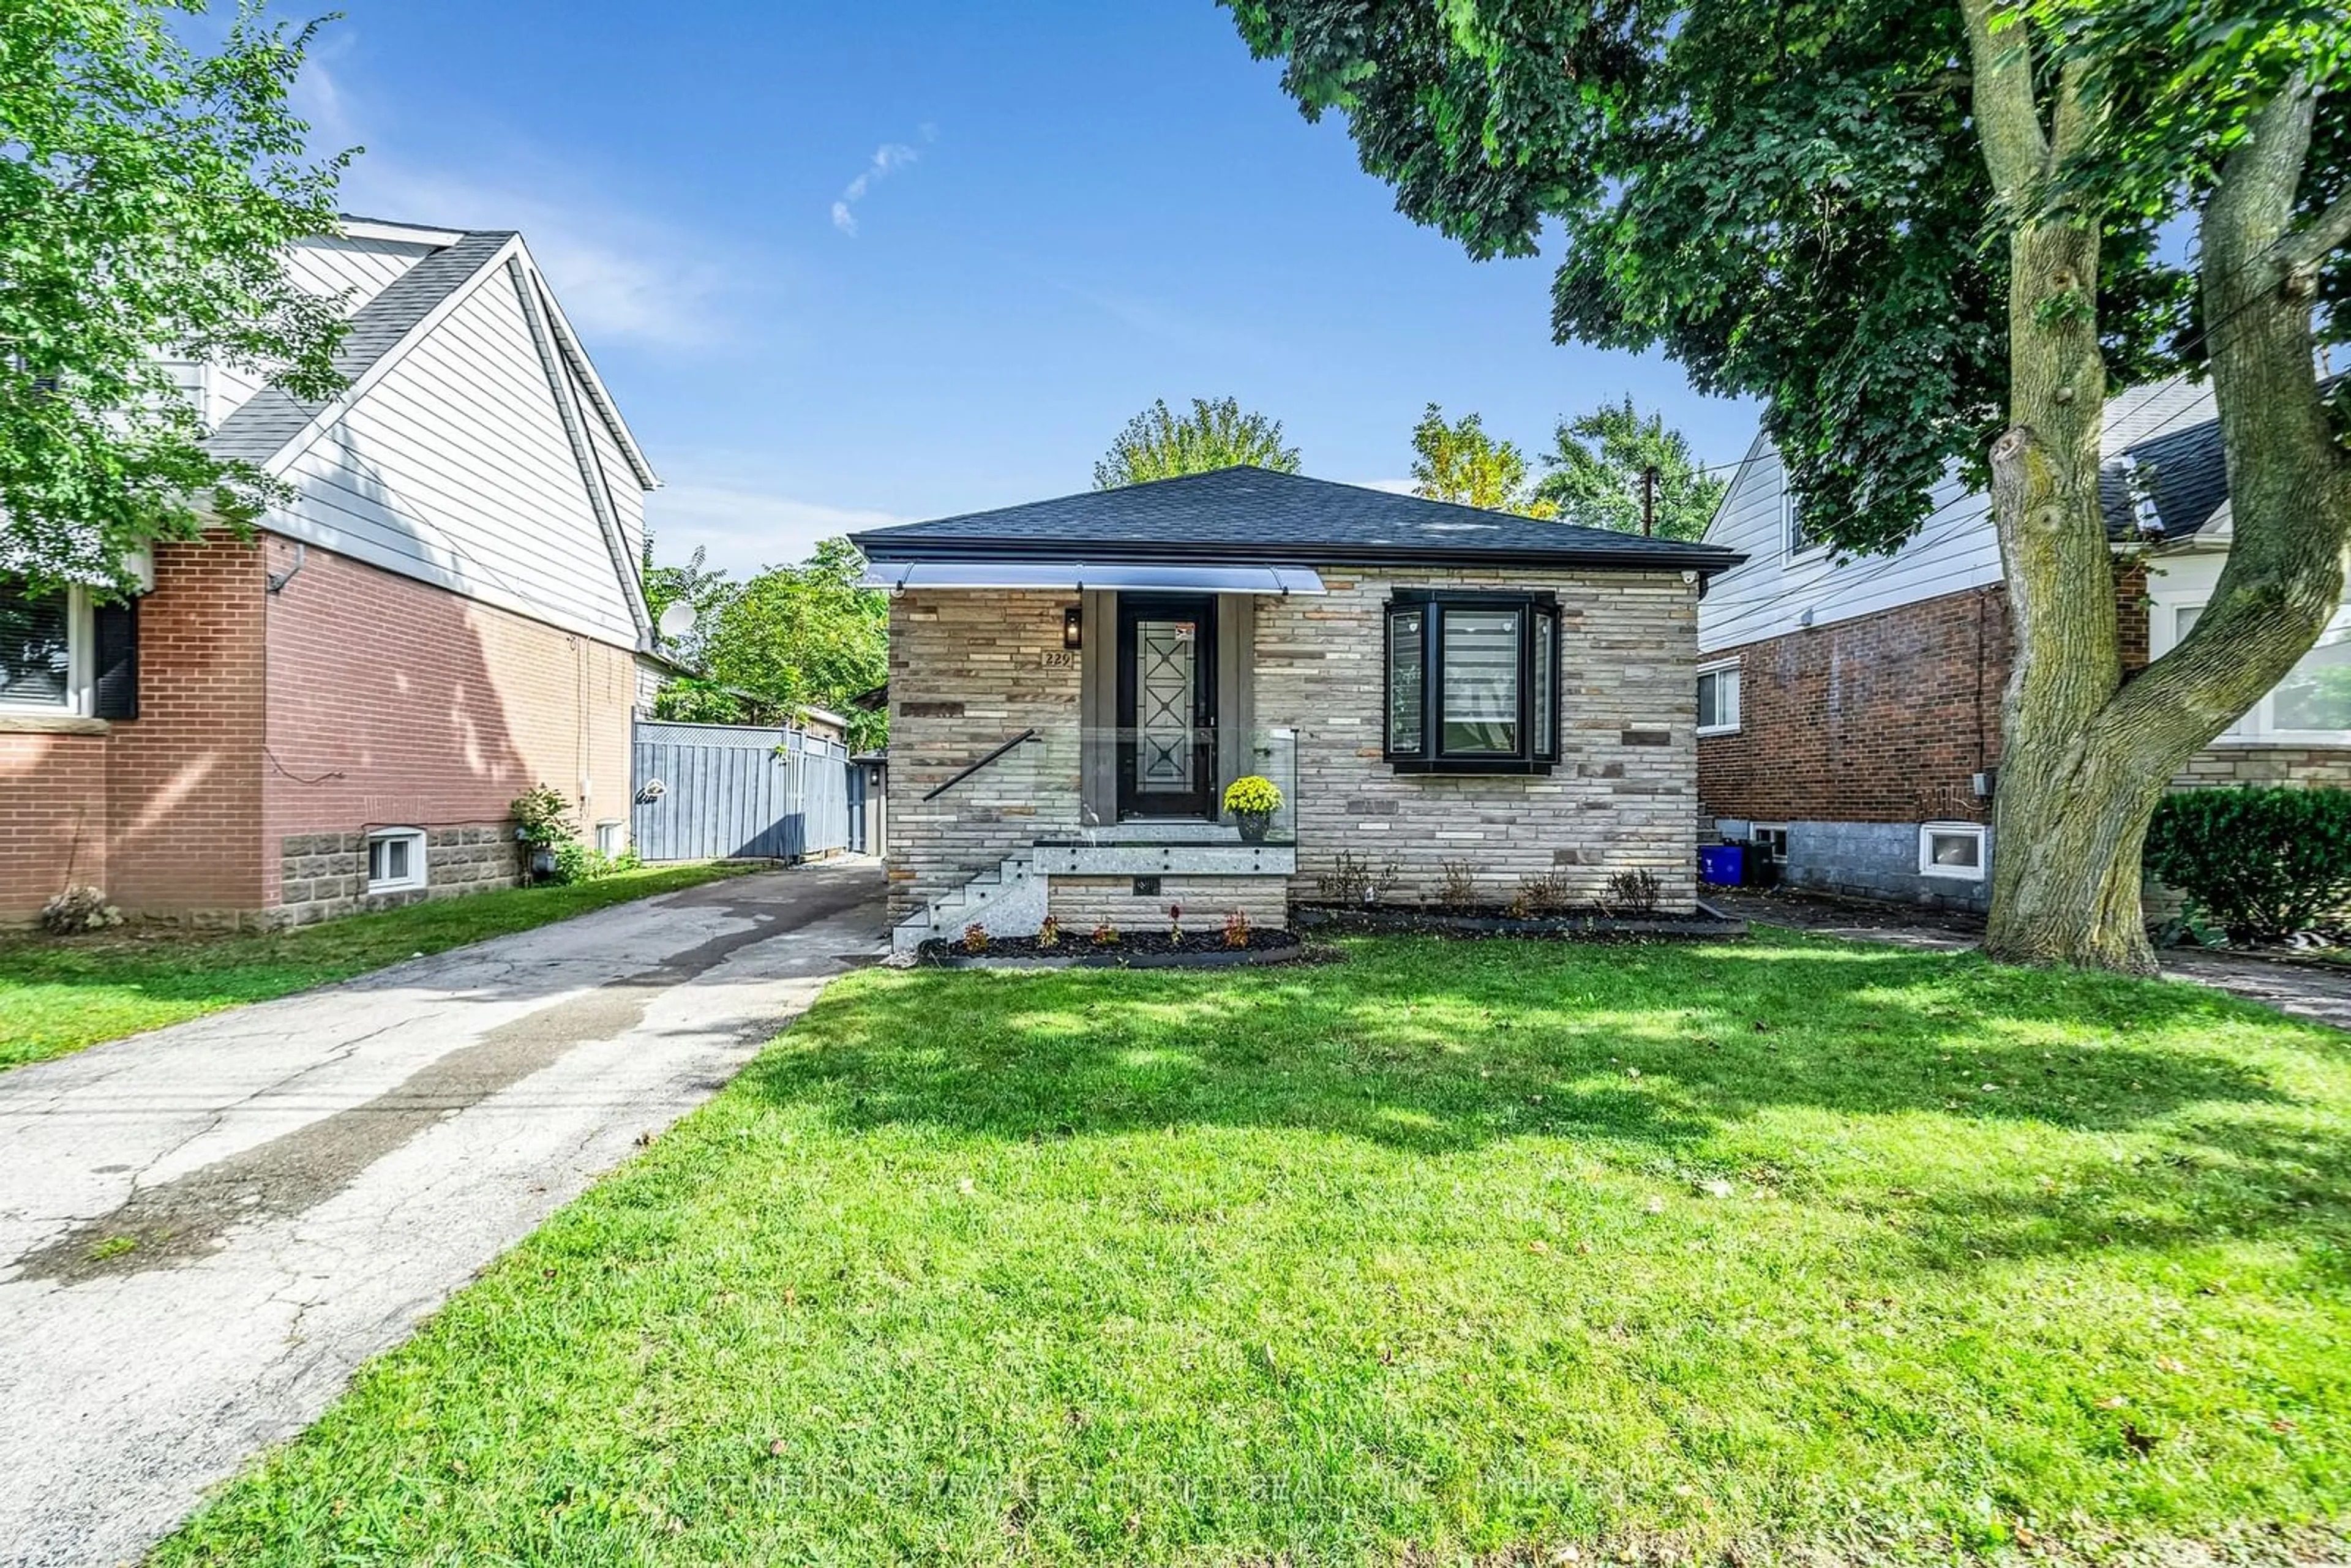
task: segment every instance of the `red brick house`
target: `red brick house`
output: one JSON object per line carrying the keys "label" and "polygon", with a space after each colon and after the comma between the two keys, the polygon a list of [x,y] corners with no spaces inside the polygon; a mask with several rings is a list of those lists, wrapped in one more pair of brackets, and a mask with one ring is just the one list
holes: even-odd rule
{"label": "red brick house", "polygon": [[[1714,580],[1698,611],[1701,836],[1762,845],[1792,884],[1944,906],[1983,907],[1989,895],[1991,799],[2001,761],[2000,708],[2012,655],[2002,569],[1987,497],[1949,478],[1923,529],[1893,554],[1839,560],[1796,528],[1776,450],[1760,435],[1705,536],[1747,559]],[[2177,381],[2126,392],[2107,406],[2102,490],[2116,555],[2124,664],[2135,668],[2169,649],[2210,597],[2231,538],[2225,474],[2210,387]],[[2294,673],[2191,763],[2178,783],[2351,782],[2351,690],[2339,671],[2351,662],[2351,605]]]}
{"label": "red brick house", "polygon": [[651,470],[519,235],[350,220],[341,234],[299,246],[292,265],[323,293],[345,293],[355,314],[342,353],[347,390],[313,404],[211,364],[181,367],[217,449],[258,463],[296,492],[247,541],[222,535],[155,551],[149,591],[125,605],[97,604],[80,591],[37,600],[0,580],[0,921],[25,921],[67,883],[97,884],[129,913],[210,923],[288,923],[517,880],[507,802],[541,781],[569,796],[584,828],[617,849],[629,815],[629,727],[652,635],[637,571]]}

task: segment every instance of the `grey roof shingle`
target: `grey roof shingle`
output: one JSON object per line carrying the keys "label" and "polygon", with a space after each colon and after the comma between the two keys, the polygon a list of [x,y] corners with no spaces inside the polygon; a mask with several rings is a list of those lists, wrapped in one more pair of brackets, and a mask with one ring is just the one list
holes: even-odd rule
{"label": "grey roof shingle", "polygon": [[[336,354],[336,367],[348,384],[356,382],[433,310],[475,275],[514,236],[514,231],[475,231],[419,260],[356,312]],[[329,401],[298,399],[279,388],[266,386],[231,413],[207,439],[207,448],[217,456],[265,465],[332,404]]]}
{"label": "grey roof shingle", "polygon": [[[2193,537],[2211,522],[2229,497],[2224,446],[2217,417],[2208,415],[2195,423],[2174,428],[2160,427],[2102,461],[2099,477],[2100,502],[2110,538],[2172,544]],[[2319,396],[2334,398],[2346,378],[2339,374],[2319,382]],[[2150,510],[2143,515],[2137,502],[2144,495]]]}
{"label": "grey roof shingle", "polygon": [[1075,550],[1097,560],[1221,560],[1253,564],[1356,565],[1458,563],[1588,565],[1631,569],[1693,569],[1711,574],[1744,559],[1724,549],[1552,522],[1249,466],[1234,467],[861,533],[852,541],[872,561],[1067,556]]}

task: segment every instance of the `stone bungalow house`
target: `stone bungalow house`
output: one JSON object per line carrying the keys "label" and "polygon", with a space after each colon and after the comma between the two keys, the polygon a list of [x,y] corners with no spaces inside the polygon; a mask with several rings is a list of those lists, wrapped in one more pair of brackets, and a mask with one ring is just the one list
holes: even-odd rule
{"label": "stone bungalow house", "polygon": [[[857,535],[890,609],[889,904],[900,949],[978,924],[998,935],[1034,933],[1049,910],[1070,930],[1163,926],[1171,903],[1208,925],[1237,908],[1260,925],[1282,925],[1290,898],[1312,896],[1343,853],[1395,878],[1394,899],[1435,898],[1452,862],[1502,903],[1528,875],[1562,876],[1577,901],[1596,900],[1613,871],[1646,867],[1664,886],[1663,907],[1687,912],[1695,902],[1696,617],[1704,583],[1739,560],[1729,549],[1588,529],[1248,467],[1232,468]],[[1225,786],[1252,773],[1274,780],[1285,800],[1263,842],[1246,842],[1220,805]]]}
{"label": "stone bungalow house", "polygon": [[[2012,656],[2002,566],[1987,497],[1948,479],[1923,529],[1892,554],[1840,559],[1797,527],[1776,449],[1760,435],[1711,522],[1705,540],[1745,558],[1719,577],[1698,611],[1698,748],[1703,833],[1761,845],[1793,885],[1962,909],[1988,904],[1991,801],[2001,756],[2000,709]],[[2231,544],[2231,511],[2210,386],[2177,380],[2126,392],[2106,408],[2101,488],[2116,556],[2123,664],[2132,670],[2170,649],[2210,597]],[[2351,604],[2346,604],[2303,664],[2184,770],[2176,786],[2246,782],[2351,784]]]}
{"label": "stone bungalow house", "polygon": [[147,591],[127,604],[102,604],[82,591],[37,598],[0,579],[0,922],[25,922],[67,883],[96,885],[134,914],[221,924],[291,922],[516,880],[507,802],[540,781],[568,795],[583,829],[617,850],[629,819],[629,728],[652,636],[638,577],[644,495],[657,481],[519,235],[357,220],[291,254],[295,275],[320,292],[347,298],[354,321],[341,351],[347,391],[309,404],[218,364],[175,367],[220,451],[250,460],[289,484],[296,497],[262,519],[256,538],[167,545],[154,551]]}

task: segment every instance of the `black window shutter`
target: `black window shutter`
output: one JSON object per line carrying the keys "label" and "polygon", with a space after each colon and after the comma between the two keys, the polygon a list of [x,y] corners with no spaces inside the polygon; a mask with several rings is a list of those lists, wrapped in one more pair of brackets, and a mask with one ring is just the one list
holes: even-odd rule
{"label": "black window shutter", "polygon": [[139,712],[139,682],[137,600],[119,604],[100,605],[94,608],[94,716],[104,720],[135,720]]}

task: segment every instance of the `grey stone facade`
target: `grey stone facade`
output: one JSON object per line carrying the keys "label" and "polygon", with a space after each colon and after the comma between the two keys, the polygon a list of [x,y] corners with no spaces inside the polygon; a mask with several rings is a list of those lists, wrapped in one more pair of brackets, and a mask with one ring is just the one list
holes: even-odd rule
{"label": "grey stone facade", "polygon": [[425,831],[426,886],[370,895],[366,890],[366,834],[359,832],[287,835],[281,841],[281,903],[272,914],[278,925],[301,925],[358,912],[376,910],[520,883],[523,867],[509,822],[432,829]]}
{"label": "grey stone facade", "polygon": [[[1646,868],[1664,883],[1662,908],[1687,913],[1696,900],[1696,584],[1678,572],[1361,570],[1322,567],[1327,594],[1259,598],[1224,623],[1247,625],[1245,696],[1228,697],[1225,727],[1295,730],[1296,866],[1288,894],[1309,898],[1342,852],[1396,872],[1398,901],[1435,899],[1450,862],[1464,865],[1488,900],[1506,904],[1526,876],[1562,876],[1573,901],[1597,902],[1612,872]],[[1092,645],[1082,659],[1062,647],[1063,615],[1075,592],[907,590],[891,604],[890,909],[893,922],[1043,839],[1084,829],[1081,727],[1087,673],[1110,667]],[[1385,602],[1396,588],[1479,588],[1555,591],[1562,613],[1561,760],[1550,774],[1530,777],[1398,774],[1382,759]],[[1053,878],[1052,908],[1071,929],[1099,908],[1123,926],[1151,904],[1270,913],[1267,877],[1184,878],[1160,897],[1135,902],[1125,882]],[[1030,728],[1040,734],[928,801],[924,797],[993,750]],[[1088,595],[1090,642],[1112,623]]]}

